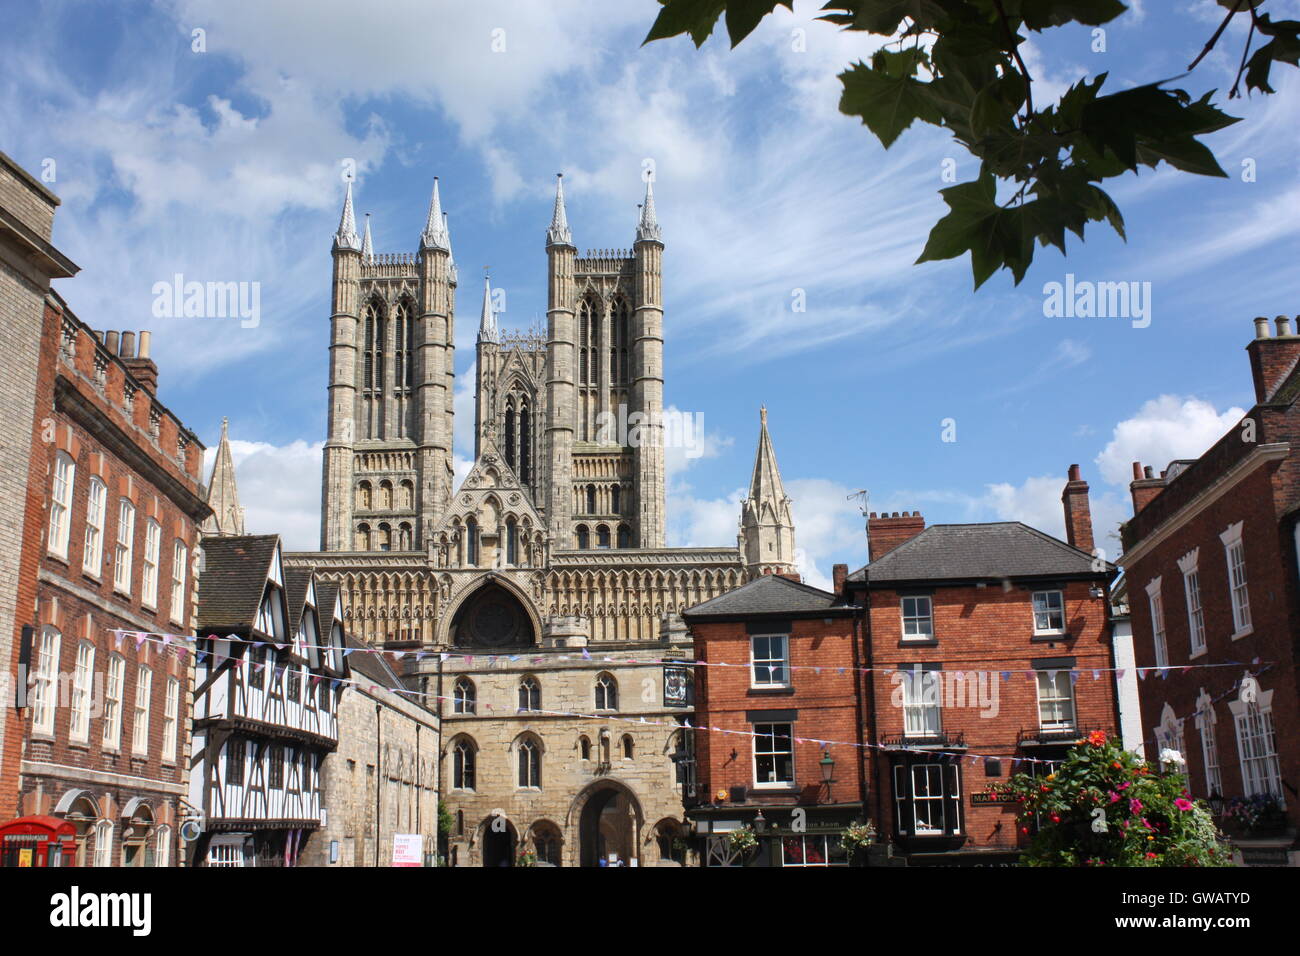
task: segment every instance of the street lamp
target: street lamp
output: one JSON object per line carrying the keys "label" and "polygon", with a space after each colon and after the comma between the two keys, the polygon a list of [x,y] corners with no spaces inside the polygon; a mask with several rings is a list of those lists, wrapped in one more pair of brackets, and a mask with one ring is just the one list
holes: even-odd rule
{"label": "street lamp", "polygon": [[1218,816],[1222,813],[1225,801],[1222,795],[1216,790],[1206,799],[1213,816]]}
{"label": "street lamp", "polygon": [[827,788],[827,798],[829,803],[831,793],[830,785],[834,782],[833,775],[833,770],[835,765],[835,761],[829,754],[829,750],[824,750],[823,755],[819,763],[822,775],[822,780]]}

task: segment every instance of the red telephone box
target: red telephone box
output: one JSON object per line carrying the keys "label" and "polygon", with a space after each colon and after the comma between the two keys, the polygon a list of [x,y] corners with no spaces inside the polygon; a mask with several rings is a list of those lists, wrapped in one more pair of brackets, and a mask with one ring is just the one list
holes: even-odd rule
{"label": "red telephone box", "polygon": [[70,867],[76,865],[76,830],[72,824],[59,818],[46,816],[30,816],[11,821],[0,827],[0,867]]}

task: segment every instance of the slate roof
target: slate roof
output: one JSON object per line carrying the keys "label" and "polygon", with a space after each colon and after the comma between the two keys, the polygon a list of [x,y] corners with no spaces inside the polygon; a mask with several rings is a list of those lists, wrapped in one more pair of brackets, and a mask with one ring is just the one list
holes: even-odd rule
{"label": "slate roof", "polygon": [[313,568],[285,568],[284,572],[285,584],[285,593],[288,610],[288,634],[297,635],[301,621],[301,616],[305,608],[305,601],[307,594],[308,586],[313,574]]}
{"label": "slate roof", "polygon": [[317,579],[315,586],[318,605],[317,609],[320,616],[322,629],[326,633],[321,636],[326,638],[333,623],[337,597],[339,590],[339,583]]}
{"label": "slate roof", "polygon": [[973,524],[940,524],[931,526],[870,564],[848,575],[849,582],[887,583],[956,580],[995,580],[1005,578],[1035,578],[1094,574],[1091,556],[1083,551],[1019,522],[994,522]]}
{"label": "slate roof", "polygon": [[795,616],[816,615],[830,612],[841,613],[852,609],[840,604],[836,595],[779,575],[764,575],[738,588],[681,612],[684,618],[695,620],[699,619],[771,614]]}
{"label": "slate roof", "polygon": [[255,622],[279,539],[278,534],[254,536],[225,536],[205,538],[202,543],[203,569],[200,577],[198,607],[196,621],[199,631],[229,631],[251,627]]}

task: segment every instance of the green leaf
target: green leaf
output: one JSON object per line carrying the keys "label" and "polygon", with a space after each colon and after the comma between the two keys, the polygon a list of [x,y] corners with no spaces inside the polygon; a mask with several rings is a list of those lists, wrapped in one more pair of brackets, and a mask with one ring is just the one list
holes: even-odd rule
{"label": "green leaf", "polygon": [[996,179],[985,172],[978,180],[940,190],[951,211],[932,227],[926,246],[916,263],[954,258],[970,251],[976,290],[996,271],[1004,267],[1011,269],[1018,285],[1032,258],[1032,238],[1027,239],[1023,226],[1024,218],[1021,209],[1000,207],[996,201]]}
{"label": "green leaf", "polygon": [[[1023,18],[1028,29],[1038,31],[1074,22],[1090,26],[1096,26],[1109,22],[1126,10],[1127,6],[1119,0],[1023,0],[1019,5],[1009,4],[1007,8],[1009,15],[1017,15]],[[1012,12],[1018,6],[1018,15]]]}
{"label": "green leaf", "polygon": [[655,40],[664,39],[684,33],[689,33],[698,49],[707,39],[727,5],[726,0],[661,0],[663,7],[642,44],[647,44]]}
{"label": "green leaf", "polygon": [[859,117],[887,149],[917,118],[936,125],[942,122],[942,116],[925,85],[909,76],[889,76],[860,62],[840,74],[843,90],[839,106],[841,113]]}
{"label": "green leaf", "polygon": [[763,18],[772,12],[780,4],[793,12],[793,0],[729,0],[726,9],[726,23],[732,48],[734,48],[756,28]]}

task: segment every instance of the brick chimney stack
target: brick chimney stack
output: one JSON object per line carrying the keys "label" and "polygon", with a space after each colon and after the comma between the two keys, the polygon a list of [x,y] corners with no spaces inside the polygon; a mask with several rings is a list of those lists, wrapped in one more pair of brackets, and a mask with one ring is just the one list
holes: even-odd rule
{"label": "brick chimney stack", "polygon": [[868,520],[869,560],[873,562],[923,531],[925,527],[924,520],[918,511],[891,514],[871,512]]}
{"label": "brick chimney stack", "polygon": [[1255,391],[1255,402],[1264,402],[1270,399],[1280,385],[1300,361],[1300,336],[1293,332],[1291,320],[1288,316],[1276,316],[1276,337],[1270,337],[1268,320],[1264,316],[1254,319],[1256,337],[1247,345]]}
{"label": "brick chimney stack", "polygon": [[1067,483],[1062,494],[1067,543],[1091,555],[1094,549],[1094,538],[1089,500],[1089,487],[1086,481],[1081,479],[1080,466],[1074,463],[1069,467]]}
{"label": "brick chimney stack", "polygon": [[[157,394],[158,368],[150,356],[151,346],[151,332],[143,329],[139,334],[139,349],[136,353],[135,332],[122,332],[118,356],[129,373],[151,394]],[[109,337],[110,349],[117,334],[110,332]]]}
{"label": "brick chimney stack", "polygon": [[1164,477],[1156,478],[1150,466],[1143,467],[1140,462],[1133,462],[1133,480],[1130,484],[1130,488],[1135,516],[1160,494],[1165,485]]}
{"label": "brick chimney stack", "polygon": [[833,592],[838,595],[844,594],[844,587],[848,572],[848,564],[838,563],[833,565]]}

